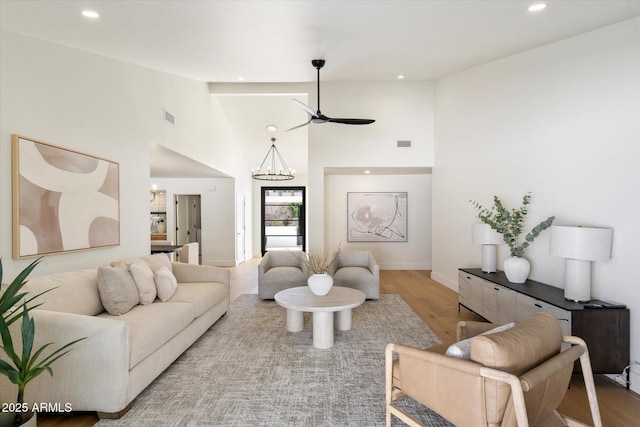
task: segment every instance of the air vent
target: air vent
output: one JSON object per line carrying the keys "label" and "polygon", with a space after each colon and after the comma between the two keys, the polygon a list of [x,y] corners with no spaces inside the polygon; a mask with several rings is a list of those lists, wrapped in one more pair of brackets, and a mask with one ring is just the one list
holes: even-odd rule
{"label": "air vent", "polygon": [[165,110],[164,112],[164,116],[165,120],[173,125],[175,121],[174,116]]}
{"label": "air vent", "polygon": [[402,148],[406,148],[411,147],[411,141],[409,140],[398,140],[397,143],[397,147]]}

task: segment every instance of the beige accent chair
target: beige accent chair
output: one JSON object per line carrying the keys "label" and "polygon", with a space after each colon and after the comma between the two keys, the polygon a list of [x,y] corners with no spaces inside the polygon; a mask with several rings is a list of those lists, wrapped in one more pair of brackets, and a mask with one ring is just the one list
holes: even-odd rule
{"label": "beige accent chair", "polygon": [[341,251],[333,254],[335,259],[329,267],[328,273],[332,276],[334,281],[333,286],[347,287],[359,290],[365,293],[367,299],[379,299],[380,292],[379,271],[379,265],[374,255],[371,251]]}
{"label": "beige accent chair", "polygon": [[308,267],[302,260],[304,253],[299,251],[298,252],[282,250],[283,251],[270,251],[266,252],[258,266],[258,295],[260,299],[274,299],[276,293],[282,290],[294,287],[303,286],[307,285],[307,280],[309,276]]}
{"label": "beige accent chair", "polygon": [[[392,414],[410,426],[424,426],[419,422],[394,403],[399,397],[408,396],[436,412],[458,427],[475,426],[507,427],[550,426],[580,426],[585,425],[559,414],[556,410],[562,401],[568,387],[576,359],[580,360],[594,425],[598,427],[602,425],[588,351],[585,342],[578,337],[562,336],[556,319],[547,313],[537,313],[523,323],[501,332],[485,335],[477,335],[496,326],[488,323],[462,322],[458,324],[458,338],[471,337],[470,361],[444,355],[449,346],[443,344],[424,350],[397,344],[388,344],[386,350],[386,425],[390,427]],[[572,345],[561,353],[561,343]]]}
{"label": "beige accent chair", "polygon": [[178,254],[178,258],[179,262],[191,264],[199,264],[199,242],[193,242],[183,245]]}

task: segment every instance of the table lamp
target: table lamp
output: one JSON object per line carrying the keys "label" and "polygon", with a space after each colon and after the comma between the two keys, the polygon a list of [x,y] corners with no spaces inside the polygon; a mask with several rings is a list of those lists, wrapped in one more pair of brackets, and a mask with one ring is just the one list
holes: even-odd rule
{"label": "table lamp", "polygon": [[551,226],[549,253],[553,255],[565,258],[565,271],[564,276],[565,282],[564,295],[566,300],[578,302],[588,302],[591,298],[590,294],[591,278],[591,261],[602,261],[610,259],[612,235],[612,229],[575,226]]}
{"label": "table lamp", "polygon": [[502,239],[501,235],[491,228],[488,224],[482,223],[475,223],[472,227],[472,241],[473,243],[482,245],[482,271],[489,273],[496,272],[497,258],[497,245],[501,243]]}

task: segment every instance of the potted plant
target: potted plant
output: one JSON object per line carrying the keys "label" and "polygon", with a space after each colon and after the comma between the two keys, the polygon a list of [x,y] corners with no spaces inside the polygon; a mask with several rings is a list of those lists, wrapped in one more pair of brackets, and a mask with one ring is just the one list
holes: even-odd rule
{"label": "potted plant", "polygon": [[[33,300],[45,292],[28,298],[26,292],[21,292],[27,281],[28,276],[42,259],[38,258],[27,267],[0,293],[0,335],[2,343],[2,349],[8,360],[0,355],[0,374],[7,376],[11,382],[18,386],[18,392],[14,410],[0,414],[9,418],[4,420],[4,425],[21,426],[36,425],[35,414],[24,401],[24,392],[27,384],[45,371],[53,375],[51,365],[70,350],[71,346],[85,338],[77,339],[51,352],[47,357],[42,354],[52,343],[48,343],[34,351],[35,324],[28,312],[39,305],[29,305]],[[21,350],[16,348],[9,327],[20,319],[21,323]],[[3,276],[2,263],[0,258],[0,284]]]}
{"label": "potted plant", "polygon": [[526,249],[542,231],[550,227],[555,219],[552,215],[534,227],[525,237],[524,241],[520,241],[519,237],[522,233],[527,214],[527,207],[531,201],[531,193],[525,193],[522,200],[522,204],[520,208],[510,210],[505,208],[501,200],[495,195],[493,199],[493,206],[487,208],[475,201],[469,200],[478,211],[477,217],[484,223],[488,224],[492,229],[502,235],[504,241],[508,246],[510,251],[511,257],[504,261],[504,270],[508,280],[514,283],[524,283],[528,276],[530,269],[529,262],[523,256]]}

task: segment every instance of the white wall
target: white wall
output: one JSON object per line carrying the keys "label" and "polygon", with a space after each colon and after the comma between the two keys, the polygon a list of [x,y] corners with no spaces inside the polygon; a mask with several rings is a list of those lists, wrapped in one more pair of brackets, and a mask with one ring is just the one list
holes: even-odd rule
{"label": "white wall", "polygon": [[[431,175],[423,175],[326,175],[325,180],[325,225],[327,234],[325,250],[330,253],[340,245],[341,250],[372,250],[382,269],[431,270]],[[390,192],[407,191],[407,217],[408,223],[407,242],[347,242],[347,192],[368,192],[370,191]]]}
{"label": "white wall", "polygon": [[[212,120],[214,110],[207,84],[153,70],[8,31],[2,30],[0,41],[0,251],[5,269],[5,278],[11,278],[28,264],[29,260],[11,260],[11,134],[16,133],[118,162],[120,166],[120,182],[121,244],[117,247],[48,256],[34,274],[38,275],[79,268],[89,268],[117,259],[149,253],[149,145],[155,142],[233,176],[240,167],[241,159],[233,151],[235,147],[224,145],[225,139],[216,139],[218,130]],[[173,126],[163,120],[164,108],[177,119]],[[246,193],[250,192],[249,180],[240,178],[236,185],[245,185]],[[233,248],[233,239],[228,243]]]}
{"label": "white wall", "polygon": [[[336,238],[327,222],[324,205],[328,200],[326,196],[324,167],[429,167],[433,165],[433,82],[400,81],[381,83],[323,83],[321,108],[323,113],[333,117],[375,118],[375,123],[363,126],[332,124],[310,126],[309,133],[309,250],[314,253],[323,253],[335,248]],[[388,249],[382,251],[378,261],[386,265],[397,265],[398,259],[411,259],[415,257],[410,243],[386,243],[393,246],[393,259]],[[412,175],[399,175],[392,191],[403,191],[414,187]],[[412,148],[397,148],[397,140],[412,140]],[[429,253],[425,251],[423,260],[415,261],[422,265],[430,265]],[[426,228],[423,235],[411,234],[410,239],[429,239]],[[430,190],[426,188],[420,197],[416,195],[416,200],[429,197]],[[315,95],[310,97],[310,105],[316,105]],[[363,185],[362,191],[375,191],[376,187],[366,189]]]}
{"label": "white wall", "polygon": [[[460,267],[480,265],[480,248],[471,243],[470,228],[475,219],[475,212],[467,200],[474,199],[489,205],[493,195],[499,195],[508,206],[518,207],[524,192],[531,191],[533,196],[528,222],[529,228],[549,215],[556,215],[556,225],[604,226],[614,228],[612,260],[594,263],[592,269],[592,297],[626,303],[631,311],[631,359],[640,360],[640,292],[635,271],[640,260],[640,67],[640,17],[484,65],[438,80],[436,84],[436,142],[433,181],[433,278],[457,290],[456,270]],[[534,242],[525,255],[533,265],[530,278],[563,288],[564,261],[548,254],[548,230]],[[509,254],[503,244],[499,256],[499,265]],[[635,390],[640,390],[640,377],[634,383]]]}
{"label": "white wall", "polygon": [[175,197],[177,194],[201,196],[201,209],[202,233],[200,242],[202,258],[202,264],[217,266],[235,266],[235,245],[228,242],[235,242],[235,195],[234,191],[235,185],[234,179],[228,178],[189,179],[185,178],[154,178],[150,181],[160,190],[166,190],[167,206],[167,239],[176,241]]}

